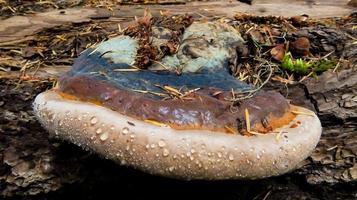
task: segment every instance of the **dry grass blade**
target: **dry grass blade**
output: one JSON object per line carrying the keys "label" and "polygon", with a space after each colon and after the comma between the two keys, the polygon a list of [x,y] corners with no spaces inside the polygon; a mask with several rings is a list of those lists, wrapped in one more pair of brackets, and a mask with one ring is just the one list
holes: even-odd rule
{"label": "dry grass blade", "polygon": [[165,65],[161,62],[151,59],[149,60],[151,61],[158,64],[164,68],[166,70],[170,71],[170,68]]}
{"label": "dry grass blade", "polygon": [[16,9],[10,6],[7,6],[7,7],[11,12],[16,13]]}
{"label": "dry grass blade", "polygon": [[[99,48],[96,48],[87,55],[91,55],[95,53],[98,49]],[[84,52],[83,50],[82,54]],[[88,46],[88,48],[89,48],[89,47]]]}
{"label": "dry grass blade", "polygon": [[[253,97],[254,93],[255,93],[261,89],[264,85],[268,83],[271,78],[271,77],[273,73],[273,69],[271,65],[267,60],[266,63],[269,68],[269,72],[268,76],[263,83],[259,85],[256,89],[245,91],[244,92],[236,93],[232,90],[232,98],[230,99],[225,99],[234,102],[246,99]],[[242,94],[248,94],[243,96],[242,95]],[[259,73],[260,75],[260,72]]]}
{"label": "dry grass blade", "polygon": [[175,94],[176,95],[182,96],[183,94],[178,90],[172,87],[168,86],[164,86],[163,88],[168,91]]}
{"label": "dry grass blade", "polygon": [[[181,92],[181,89],[183,88],[177,89],[171,86],[163,86],[156,84],[155,86],[165,91],[169,97],[173,98],[173,99],[190,100],[194,100],[194,98],[189,97],[189,95],[195,92],[196,92],[202,88],[197,88],[189,90],[186,92]],[[200,98],[200,96],[197,97]],[[201,98],[200,100],[202,100]]]}
{"label": "dry grass blade", "polygon": [[307,75],[303,77],[299,80],[300,84],[302,82],[312,75],[313,75],[314,72],[313,71],[311,72]]}
{"label": "dry grass blade", "polygon": [[237,131],[231,127],[227,126],[224,127],[228,133],[233,134],[237,134]]}
{"label": "dry grass blade", "polygon": [[156,84],[155,86],[165,91],[169,95],[173,98],[179,98],[184,95],[178,90],[177,89],[170,86],[163,86]]}
{"label": "dry grass blade", "polygon": [[330,147],[327,149],[325,150],[327,151],[331,151],[339,147],[338,145],[333,145],[335,146]]}
{"label": "dry grass blade", "polygon": [[157,126],[164,127],[171,127],[169,125],[159,122],[155,120],[153,120],[145,119],[144,122],[152,124]]}
{"label": "dry grass blade", "polygon": [[136,68],[124,68],[120,69],[115,69],[112,71],[117,72],[133,72],[140,71],[140,69]]}
{"label": "dry grass blade", "polygon": [[166,98],[168,96],[166,94],[162,93],[155,92],[142,90],[132,90],[132,91],[145,94],[149,94],[156,95],[157,96]]}
{"label": "dry grass blade", "polygon": [[250,131],[249,133],[253,135],[266,135],[264,133],[260,133],[255,131]]}
{"label": "dry grass blade", "polygon": [[293,84],[296,82],[292,80],[293,76],[290,76],[289,79],[286,79],[280,76],[275,76],[271,78],[273,79],[272,80],[280,82],[287,85],[288,84]]}
{"label": "dry grass blade", "polygon": [[62,41],[66,41],[67,39],[62,35],[56,35],[55,37]]}
{"label": "dry grass blade", "polygon": [[291,111],[291,113],[298,115],[303,115],[314,116],[314,114],[312,113],[307,112],[295,111]]}
{"label": "dry grass blade", "polygon": [[2,71],[7,72],[11,70],[4,68],[0,66],[0,71]]}
{"label": "dry grass blade", "polygon": [[287,133],[283,131],[279,131],[276,136],[275,138],[277,142],[278,141],[280,140],[282,135],[284,134],[282,133]]}
{"label": "dry grass blade", "polygon": [[260,133],[256,131],[252,131],[251,129],[251,125],[249,112],[248,109],[245,109],[245,115],[246,127],[246,131],[251,134],[254,135],[265,135],[264,133]]}
{"label": "dry grass blade", "polygon": [[194,88],[196,89],[192,89],[184,93],[181,97],[182,98],[183,98],[195,92],[196,92],[202,88]]}
{"label": "dry grass blade", "polygon": [[57,9],[60,7],[53,2],[51,1],[38,1],[40,2],[35,2],[35,4],[42,5],[43,4],[47,4],[51,5]]}
{"label": "dry grass blade", "polygon": [[247,132],[251,133],[249,132],[251,132],[251,127],[249,113],[248,109],[245,109],[245,114],[246,128]]}

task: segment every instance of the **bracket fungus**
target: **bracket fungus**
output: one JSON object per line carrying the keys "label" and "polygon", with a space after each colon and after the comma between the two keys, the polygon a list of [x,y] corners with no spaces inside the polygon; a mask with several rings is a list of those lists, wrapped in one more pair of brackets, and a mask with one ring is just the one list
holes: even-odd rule
{"label": "bracket fungus", "polygon": [[[159,60],[149,60],[146,68],[133,67],[139,57],[146,54],[139,54],[143,45],[142,38],[128,34],[118,36],[86,50],[76,60],[72,69],[58,80],[58,86],[37,96],[34,102],[34,110],[38,119],[47,130],[60,138],[71,142],[117,162],[152,174],[183,179],[205,179],[209,180],[228,179],[255,179],[283,174],[295,168],[313,151],[321,135],[321,123],[313,112],[301,107],[290,105],[284,97],[276,92],[259,90],[250,97],[234,103],[231,101],[235,93],[243,93],[254,90],[252,86],[236,79],[230,74],[229,67],[240,59],[236,51],[244,42],[239,33],[230,25],[213,22],[195,22],[188,26],[180,36],[180,45],[175,45],[176,51],[165,55]],[[172,42],[173,29],[167,26],[153,25],[150,29],[150,48],[160,52],[162,45]]]}

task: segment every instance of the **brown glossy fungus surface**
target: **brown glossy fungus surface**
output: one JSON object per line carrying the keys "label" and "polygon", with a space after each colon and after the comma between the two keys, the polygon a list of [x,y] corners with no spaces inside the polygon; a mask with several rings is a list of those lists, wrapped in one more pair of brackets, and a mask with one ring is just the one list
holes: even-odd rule
{"label": "brown glossy fungus surface", "polygon": [[63,76],[60,82],[58,91],[64,93],[63,97],[72,98],[76,98],[79,100],[93,102],[109,108],[118,112],[141,120],[154,121],[168,125],[173,128],[180,129],[202,129],[226,132],[228,133],[237,132],[244,133],[246,129],[245,109],[249,110],[250,125],[254,131],[265,133],[288,123],[293,119],[294,115],[290,112],[290,108],[287,102],[279,93],[273,92],[260,92],[253,97],[241,102],[239,106],[232,106],[232,102],[224,100],[231,97],[230,92],[225,92],[215,95],[222,90],[218,88],[204,88],[191,93],[184,98],[164,100],[153,99],[141,94],[122,89],[116,88],[106,83],[83,76],[75,77],[69,77]]}

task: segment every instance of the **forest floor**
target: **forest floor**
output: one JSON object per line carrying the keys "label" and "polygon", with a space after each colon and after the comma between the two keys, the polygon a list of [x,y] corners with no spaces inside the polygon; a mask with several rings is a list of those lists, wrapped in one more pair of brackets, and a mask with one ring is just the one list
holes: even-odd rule
{"label": "forest floor", "polygon": [[[62,199],[67,198],[90,199],[106,199],[111,197],[150,198],[165,199],[169,198],[262,199],[357,199],[357,13],[355,8],[346,5],[347,1],[295,1],[255,1],[252,6],[238,2],[224,1],[121,1],[98,1],[94,0],[48,1],[0,1],[0,199]],[[302,163],[300,168],[283,176],[251,181],[182,181],[153,176],[128,168],[119,166],[114,163],[87,152],[76,146],[51,138],[35,119],[32,109],[32,102],[37,94],[50,88],[55,84],[58,76],[69,69],[75,59],[84,49],[120,34],[128,25],[143,15],[145,9],[149,9],[154,17],[159,18],[174,15],[190,15],[195,20],[214,20],[230,24],[240,32],[246,43],[241,52],[241,61],[232,71],[232,75],[258,87],[279,91],[294,104],[306,107],[317,113],[323,125],[322,137],[316,149],[311,156]],[[297,68],[295,64],[297,59],[302,59],[305,67],[310,63],[314,63],[307,69]],[[271,73],[262,68],[268,63],[274,69]],[[286,51],[291,52],[291,57],[283,57]],[[292,65],[285,64],[291,60]]]}

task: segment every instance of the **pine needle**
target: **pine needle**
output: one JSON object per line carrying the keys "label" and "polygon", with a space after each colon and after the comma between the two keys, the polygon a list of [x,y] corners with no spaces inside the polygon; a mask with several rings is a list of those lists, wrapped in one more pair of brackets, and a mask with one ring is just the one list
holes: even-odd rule
{"label": "pine needle", "polygon": [[237,132],[231,127],[227,126],[223,127],[228,131],[228,133],[232,134],[236,134]]}
{"label": "pine needle", "polygon": [[245,109],[245,113],[246,127],[247,132],[249,132],[250,134],[251,130],[250,121],[248,109]]}
{"label": "pine needle", "polygon": [[314,116],[314,114],[307,112],[295,111],[291,111],[291,113],[298,115],[303,115]]}
{"label": "pine needle", "polygon": [[157,126],[164,127],[171,127],[169,125],[159,122],[155,120],[153,120],[145,119],[144,122],[152,124]]}
{"label": "pine needle", "polygon": [[124,68],[120,69],[115,69],[112,71],[119,72],[133,72],[140,71],[140,69],[138,68]]}

